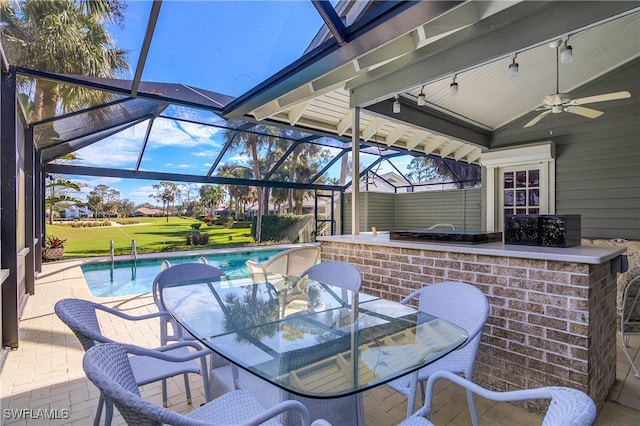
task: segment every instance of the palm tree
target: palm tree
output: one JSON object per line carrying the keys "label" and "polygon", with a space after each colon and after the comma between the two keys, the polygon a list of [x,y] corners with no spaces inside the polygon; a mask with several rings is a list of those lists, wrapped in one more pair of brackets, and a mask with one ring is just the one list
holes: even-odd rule
{"label": "palm tree", "polygon": [[[254,179],[262,179],[274,164],[276,160],[276,152],[277,144],[282,141],[274,133],[271,127],[262,125],[258,125],[249,132],[239,132],[235,130],[226,130],[224,134],[225,140],[231,142],[231,148],[248,156],[250,160],[250,164]],[[256,227],[256,240],[261,242],[261,231],[262,219],[265,209],[268,211],[269,194],[269,188],[257,187],[258,197],[258,211]]]}
{"label": "palm tree", "polygon": [[153,198],[162,203],[163,207],[163,214],[166,207],[166,220],[168,223],[169,215],[169,207],[175,200],[178,189],[177,185],[175,183],[167,181],[162,181],[157,184],[154,184],[153,187],[157,193],[148,195]]}
{"label": "palm tree", "polygon": [[69,190],[79,192],[80,188],[78,184],[68,180],[54,178],[44,186],[49,193],[45,200],[45,209],[49,209],[49,224],[53,225],[53,208],[56,203],[63,202],[76,203],[80,204],[83,202],[66,194]]}
{"label": "palm tree", "polygon": [[216,208],[224,198],[224,193],[221,187],[216,185],[204,185],[200,187],[200,198],[201,202],[205,207],[209,209],[209,213],[213,219],[214,218]]}
{"label": "palm tree", "polygon": [[[11,62],[24,67],[51,72],[101,77],[113,77],[119,72],[130,69],[125,59],[126,51],[114,47],[114,42],[103,24],[123,19],[121,11],[123,4],[118,0],[79,1],[55,0],[44,1],[38,0],[24,0],[19,3],[20,14],[16,14],[14,7],[5,1],[0,8],[5,22],[2,33],[2,43]],[[31,120],[36,121],[55,116],[58,108],[65,112],[105,102],[112,96],[104,92],[65,85],[43,79],[37,79],[33,85],[33,94],[31,104],[27,108]]]}

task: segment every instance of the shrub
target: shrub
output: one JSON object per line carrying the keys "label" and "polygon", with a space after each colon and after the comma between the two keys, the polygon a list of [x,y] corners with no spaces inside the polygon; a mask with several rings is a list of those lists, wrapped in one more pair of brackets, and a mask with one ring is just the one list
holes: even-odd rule
{"label": "shrub", "polygon": [[[313,216],[309,215],[301,215],[286,214],[282,215],[264,215],[262,219],[261,241],[272,240],[279,241],[284,240],[288,240],[295,243],[298,239],[298,233],[309,221],[313,219]],[[256,227],[256,219],[254,216],[252,224],[252,235],[255,240],[256,235],[255,231]]]}

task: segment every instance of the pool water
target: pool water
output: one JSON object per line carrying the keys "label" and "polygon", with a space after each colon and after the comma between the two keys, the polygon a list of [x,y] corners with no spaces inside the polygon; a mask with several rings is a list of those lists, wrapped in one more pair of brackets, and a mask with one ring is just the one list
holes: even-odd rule
{"label": "pool water", "polygon": [[[165,259],[170,261],[172,265],[189,262],[196,262],[200,255],[188,257],[162,257],[154,259],[138,259],[135,263],[131,261],[119,261],[112,264],[108,262],[103,263],[84,264],[81,268],[92,296],[105,297],[136,295],[151,292],[153,280],[160,271],[161,264]],[[210,265],[218,267],[228,275],[235,275],[249,272],[244,262],[250,259],[258,262],[262,262],[285,249],[262,250],[204,255]]]}

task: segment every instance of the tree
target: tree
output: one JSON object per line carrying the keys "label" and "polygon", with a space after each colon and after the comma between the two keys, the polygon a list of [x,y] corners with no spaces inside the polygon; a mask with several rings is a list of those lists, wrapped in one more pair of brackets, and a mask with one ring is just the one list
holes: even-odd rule
{"label": "tree", "polygon": [[98,216],[109,216],[117,211],[117,205],[120,195],[119,191],[104,184],[99,184],[91,191],[87,197],[87,202],[91,208],[95,211]]}
{"label": "tree", "polygon": [[189,216],[193,216],[195,213],[195,209],[192,208],[196,204],[195,201],[196,195],[191,193],[197,193],[198,184],[192,183],[186,183],[184,184],[177,185],[177,189],[176,198],[178,200],[180,213]]}
{"label": "tree", "polygon": [[215,212],[217,207],[224,198],[224,193],[222,187],[215,185],[203,185],[200,189],[200,198],[202,205],[209,210],[209,213],[212,218],[215,217]]}
{"label": "tree", "polygon": [[81,203],[83,202],[68,195],[68,191],[75,191],[79,193],[80,189],[79,185],[69,180],[54,177],[53,175],[50,175],[51,180],[44,186],[49,193],[45,200],[45,208],[49,210],[49,224],[53,224],[53,206],[60,202]]}
{"label": "tree", "polygon": [[436,179],[441,178],[441,176],[436,166],[433,158],[425,156],[420,156],[418,157],[414,157],[407,166],[407,170],[411,171],[406,176],[411,180],[412,183],[422,183]]}
{"label": "tree", "polygon": [[[51,72],[111,78],[121,71],[128,70],[125,51],[114,47],[114,43],[105,26],[105,22],[122,22],[122,10],[125,4],[117,0],[77,1],[55,0],[44,1],[38,0],[24,0],[19,3],[20,14],[15,13],[16,8],[5,1],[1,7],[4,25],[2,35],[2,41],[8,55],[15,64],[29,68]],[[76,110],[82,107],[106,102],[113,96],[105,92],[64,85],[45,79],[36,79],[33,88],[33,96],[26,108],[33,122],[55,116],[58,108],[65,112]],[[20,85],[25,86],[27,80],[21,80]],[[95,111],[93,117],[99,116],[100,112]]]}
{"label": "tree", "polygon": [[168,223],[169,215],[169,207],[175,200],[178,189],[177,185],[175,183],[167,181],[162,181],[157,184],[154,184],[153,187],[157,192],[154,194],[150,194],[149,197],[153,198],[162,203],[163,209],[163,214],[166,214],[166,220]]}
{"label": "tree", "polygon": [[[232,148],[248,156],[254,179],[263,179],[276,160],[276,145],[280,140],[273,132],[271,127],[262,125],[258,125],[250,132],[239,132],[235,130],[226,130],[224,134],[226,142],[230,142]],[[258,211],[256,230],[256,240],[261,242],[261,229],[262,219],[265,209],[268,211],[269,196],[269,188],[257,187]]]}

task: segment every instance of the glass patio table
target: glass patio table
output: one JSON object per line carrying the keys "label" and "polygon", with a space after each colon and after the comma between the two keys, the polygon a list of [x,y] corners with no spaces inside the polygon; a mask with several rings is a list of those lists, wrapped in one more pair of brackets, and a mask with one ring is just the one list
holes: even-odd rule
{"label": "glass patio table", "polygon": [[454,350],[467,341],[465,329],[408,306],[303,278],[271,274],[258,274],[219,278],[212,281],[184,281],[167,285],[160,291],[164,305],[177,322],[205,345],[234,364],[295,395],[313,398],[337,398],[361,392],[417,370]]}

